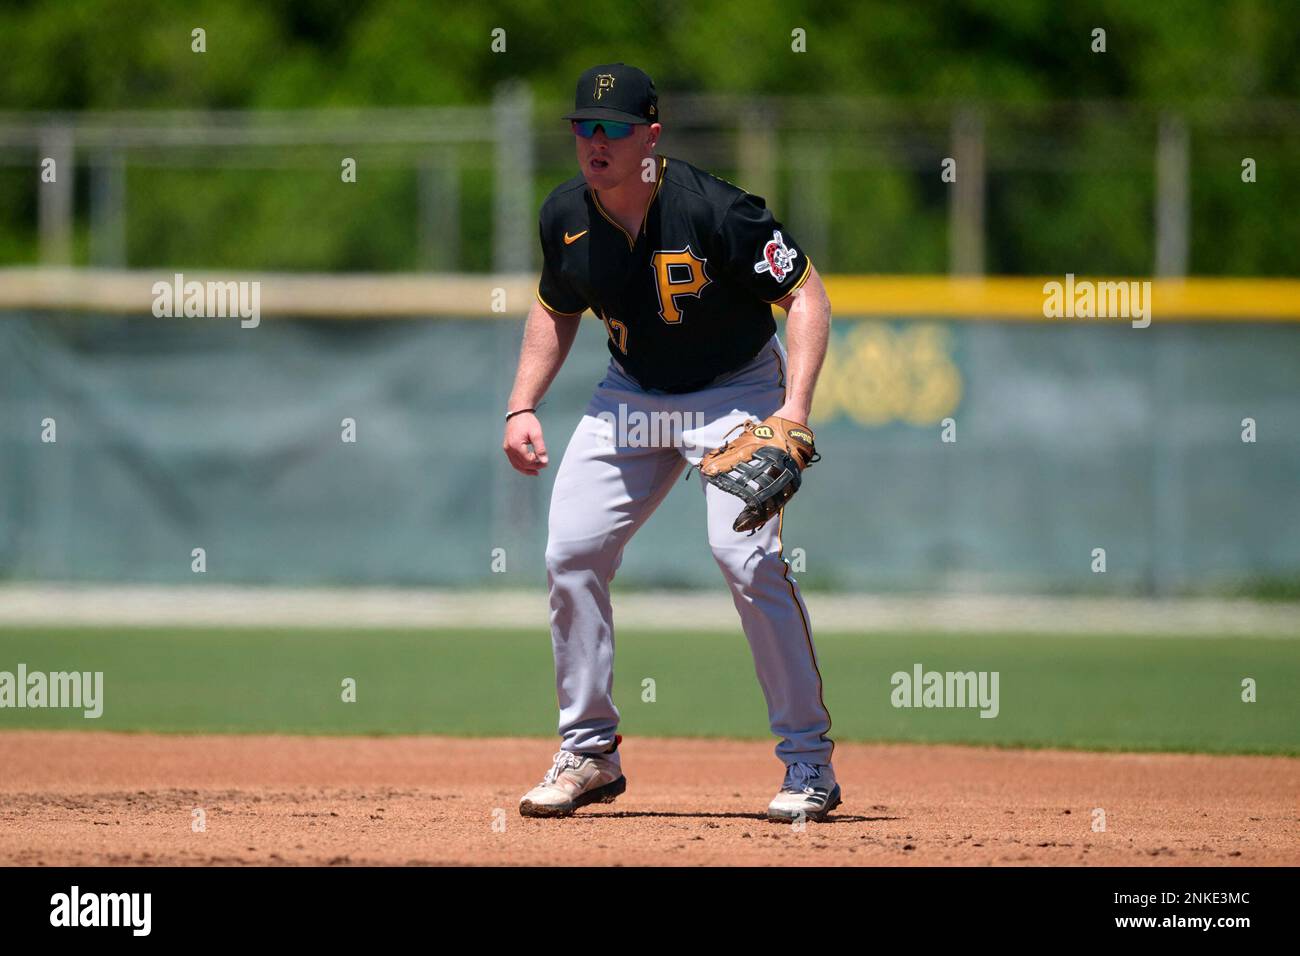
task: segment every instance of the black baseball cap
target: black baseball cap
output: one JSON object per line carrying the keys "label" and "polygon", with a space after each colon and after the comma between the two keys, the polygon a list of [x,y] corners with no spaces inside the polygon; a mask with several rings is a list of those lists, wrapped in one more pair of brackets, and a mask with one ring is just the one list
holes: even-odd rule
{"label": "black baseball cap", "polygon": [[637,124],[658,123],[657,93],[652,79],[640,69],[620,63],[592,67],[582,74],[577,85],[574,110],[563,118],[571,120],[604,120]]}

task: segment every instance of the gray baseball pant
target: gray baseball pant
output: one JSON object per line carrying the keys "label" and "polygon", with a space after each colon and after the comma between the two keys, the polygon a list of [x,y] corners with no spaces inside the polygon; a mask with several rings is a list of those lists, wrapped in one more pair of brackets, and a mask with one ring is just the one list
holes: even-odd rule
{"label": "gray baseball pant", "polygon": [[[722,444],[728,432],[749,418],[760,420],[777,411],[785,400],[786,351],[775,334],[752,361],[696,392],[675,394],[643,389],[612,359],[565,451],[553,487],[546,554],[562,748],[574,752],[603,751],[613,744],[620,716],[612,696],[615,639],[609,588],[630,538],[657,508],[688,464],[697,465],[704,453]],[[781,739],[775,753],[784,763],[830,764],[833,745],[807,609],[782,553],[782,514],[751,535],[731,529],[744,503],[738,498],[700,480],[706,498],[709,543],[733,597],[766,701],[771,731]],[[650,422],[641,435],[635,425]]]}

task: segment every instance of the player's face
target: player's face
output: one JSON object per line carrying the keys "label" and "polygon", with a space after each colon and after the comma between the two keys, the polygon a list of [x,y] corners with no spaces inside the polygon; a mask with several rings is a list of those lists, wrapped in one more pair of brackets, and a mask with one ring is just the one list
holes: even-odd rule
{"label": "player's face", "polygon": [[597,127],[590,139],[575,134],[577,157],[582,174],[590,187],[597,190],[612,189],[640,175],[642,160],[653,155],[661,124],[640,124],[633,126],[631,135],[617,139],[608,138],[603,127]]}

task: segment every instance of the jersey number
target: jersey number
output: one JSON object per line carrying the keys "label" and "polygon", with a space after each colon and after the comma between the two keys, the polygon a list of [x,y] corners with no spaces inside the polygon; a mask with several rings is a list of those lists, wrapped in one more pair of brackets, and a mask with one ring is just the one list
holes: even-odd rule
{"label": "jersey number", "polygon": [[705,267],[705,260],[695,255],[688,245],[685,249],[677,251],[658,251],[652,254],[652,265],[655,275],[660,306],[659,315],[666,323],[674,325],[681,323],[684,315],[678,299],[688,296],[698,297],[710,283]]}
{"label": "jersey number", "polygon": [[621,353],[627,355],[627,327],[625,323],[619,320],[610,318],[601,309],[600,316],[606,327],[609,336]]}

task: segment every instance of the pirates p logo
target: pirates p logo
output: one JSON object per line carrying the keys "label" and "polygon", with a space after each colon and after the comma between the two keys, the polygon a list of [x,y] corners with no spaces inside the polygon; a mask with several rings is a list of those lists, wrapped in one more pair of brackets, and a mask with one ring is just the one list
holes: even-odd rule
{"label": "pirates p logo", "polygon": [[605,90],[612,90],[615,82],[615,76],[610,74],[600,74],[596,76],[597,82],[595,92],[595,97],[598,101],[601,99]]}

